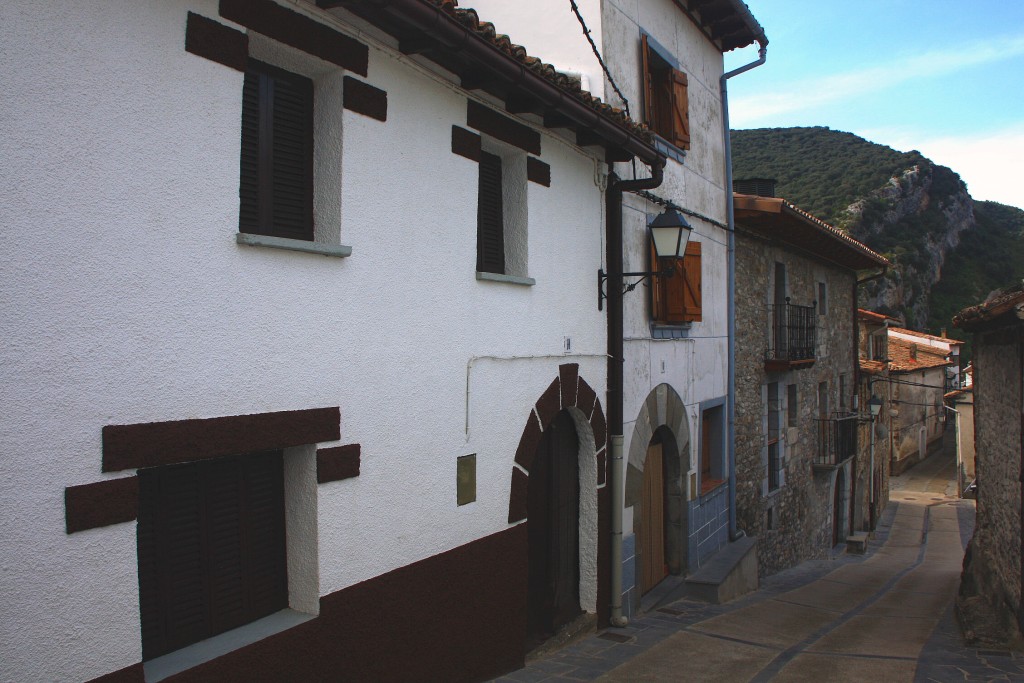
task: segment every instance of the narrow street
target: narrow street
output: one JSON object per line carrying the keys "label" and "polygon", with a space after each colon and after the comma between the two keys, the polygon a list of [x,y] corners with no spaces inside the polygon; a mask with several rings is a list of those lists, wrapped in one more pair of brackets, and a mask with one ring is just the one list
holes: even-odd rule
{"label": "narrow street", "polygon": [[1024,656],[1018,653],[965,647],[952,612],[964,550],[973,529],[974,502],[955,498],[955,458],[947,448],[892,481],[891,499],[865,555],[840,555],[830,560],[812,561],[768,578],[757,592],[724,605],[709,605],[685,599],[636,618],[627,628],[606,630],[499,680],[504,682],[592,680],[612,682],[663,681],[938,681],[1024,681]]}

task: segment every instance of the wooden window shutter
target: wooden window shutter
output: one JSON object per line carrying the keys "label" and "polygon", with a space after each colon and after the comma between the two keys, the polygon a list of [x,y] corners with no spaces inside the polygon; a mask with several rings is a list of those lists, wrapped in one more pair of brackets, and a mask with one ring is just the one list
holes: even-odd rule
{"label": "wooden window shutter", "polygon": [[140,502],[138,525],[138,555],[143,657],[146,661],[284,609],[288,599],[284,517],[283,461],[281,451],[276,451],[139,470]]}
{"label": "wooden window shutter", "polygon": [[505,270],[503,202],[502,183],[502,165],[500,156],[485,152],[481,152],[479,164],[479,182],[477,228],[477,271],[503,274]]}
{"label": "wooden window shutter", "polygon": [[683,316],[685,321],[702,321],[702,298],[701,289],[702,285],[701,242],[691,242],[687,244],[684,258],[681,263],[683,272],[679,273],[682,282],[683,308]]}
{"label": "wooden window shutter", "polygon": [[[684,258],[677,260],[672,275],[668,277],[652,276],[651,281],[652,319],[656,322],[671,324],[702,321],[701,302],[701,243],[688,243]],[[653,245],[653,243],[650,247],[651,259],[651,272],[659,268]]]}
{"label": "wooden window shutter", "polygon": [[313,240],[313,85],[312,80],[251,60],[244,79],[242,116],[239,230],[245,232],[306,240]]}
{"label": "wooden window shutter", "polygon": [[644,105],[644,110],[648,126],[654,129],[654,99],[653,82],[651,69],[650,48],[648,42],[648,36],[645,34],[641,34],[641,52],[642,74]]}
{"label": "wooden window shutter", "polygon": [[686,74],[673,69],[671,73],[672,115],[672,141],[674,145],[683,149],[690,149],[690,132],[688,112],[688,79]]}

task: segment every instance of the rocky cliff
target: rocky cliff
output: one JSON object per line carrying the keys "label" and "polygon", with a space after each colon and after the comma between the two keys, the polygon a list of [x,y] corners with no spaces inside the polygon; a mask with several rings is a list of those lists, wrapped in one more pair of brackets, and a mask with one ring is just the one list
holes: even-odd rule
{"label": "rocky cliff", "polygon": [[983,301],[988,292],[1024,278],[1024,210],[991,202],[974,202],[957,173],[928,159],[916,151],[900,152],[848,133],[817,127],[743,130],[732,131],[734,179],[771,178],[777,180],[777,195],[842,229],[890,259],[895,265],[884,278],[871,281],[861,288],[859,305],[903,319],[908,327],[936,333],[950,326],[950,317],[959,309]]}
{"label": "rocky cliff", "polygon": [[977,228],[973,201],[959,177],[949,169],[922,162],[891,178],[887,184],[851,204],[838,222],[856,238],[888,256],[896,266],[882,279],[870,282],[865,286],[860,303],[862,307],[903,317],[908,327],[925,330],[930,318],[929,293],[941,278],[948,254],[959,246],[963,233]]}

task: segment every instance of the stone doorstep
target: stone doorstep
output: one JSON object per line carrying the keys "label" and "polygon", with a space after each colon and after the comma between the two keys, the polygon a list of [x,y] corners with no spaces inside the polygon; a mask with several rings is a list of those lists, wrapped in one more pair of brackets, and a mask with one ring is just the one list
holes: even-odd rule
{"label": "stone doorstep", "polygon": [[[687,597],[717,604],[721,604],[758,588],[757,570],[756,537],[743,537],[723,547],[703,566],[685,579]],[[749,564],[752,559],[752,576]]]}
{"label": "stone doorstep", "polygon": [[846,540],[846,552],[854,554],[865,554],[870,536],[867,532],[858,532],[848,536]]}

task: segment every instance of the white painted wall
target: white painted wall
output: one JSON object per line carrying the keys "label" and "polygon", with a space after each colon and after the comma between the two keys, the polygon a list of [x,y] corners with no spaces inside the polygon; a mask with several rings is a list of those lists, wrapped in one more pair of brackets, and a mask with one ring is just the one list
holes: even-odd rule
{"label": "white painted wall", "polygon": [[[643,119],[640,41],[642,29],[671,54],[688,77],[691,146],[683,161],[668,160],[663,184],[651,192],[723,224],[726,220],[722,118],[718,80],[723,72],[723,55],[670,0],[635,2],[603,0],[604,58],[629,102],[634,118]],[[702,321],[693,323],[685,340],[652,340],[649,323],[648,289],[644,286],[625,296],[625,435],[627,452],[635,418],[652,388],[665,381],[674,387],[687,406],[692,436],[699,433],[699,403],[727,394],[727,232],[713,223],[697,218],[687,217],[694,229],[690,239],[702,244]],[[624,214],[624,270],[640,271],[647,270],[647,218],[663,211],[660,206],[626,194]],[[630,164],[616,164],[616,173],[625,179],[634,177]],[[691,468],[696,467],[696,437],[691,440]],[[639,178],[650,172],[642,167],[636,171]]]}
{"label": "white painted wall", "polygon": [[[581,376],[604,398],[605,318],[597,309],[594,276],[602,261],[603,195],[594,182],[596,159],[544,132],[542,160],[551,165],[552,187],[527,183],[530,287],[475,280],[476,164],[450,152],[451,125],[465,125],[466,95],[372,42],[368,82],[389,92],[386,123],[342,111],[341,181],[316,185],[339,194],[317,199],[318,231],[352,247],[352,257],[343,259],[236,245],[241,73],[183,51],[187,11],[218,18],[214,0],[39,2],[0,1],[0,81],[6,96],[0,100],[0,190],[5,248],[0,303],[0,398],[3,406],[0,492],[3,617],[0,621],[0,680],[85,680],[140,661],[135,524],[124,524],[65,535],[63,488],[111,477],[100,472],[102,426],[340,405],[342,441],[363,445],[360,477],[315,487],[321,596],[506,528],[513,456],[531,407],[566,362],[579,362]],[[456,457],[477,453],[477,503],[456,507]],[[304,569],[304,584],[293,587],[293,600],[309,609],[310,573]],[[561,354],[563,336],[572,336],[574,354]]]}

